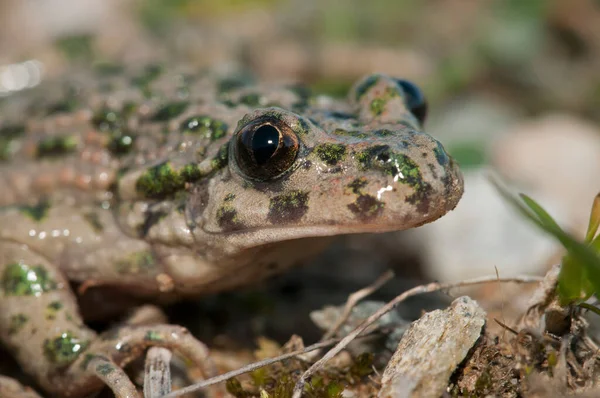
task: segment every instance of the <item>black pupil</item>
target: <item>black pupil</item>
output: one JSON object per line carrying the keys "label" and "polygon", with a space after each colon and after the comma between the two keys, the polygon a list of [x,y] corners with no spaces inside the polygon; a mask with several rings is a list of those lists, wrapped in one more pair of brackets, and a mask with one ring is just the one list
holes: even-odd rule
{"label": "black pupil", "polygon": [[279,131],[274,127],[270,125],[264,125],[255,130],[253,135],[251,145],[255,160],[258,165],[264,165],[273,155],[276,151],[279,145]]}

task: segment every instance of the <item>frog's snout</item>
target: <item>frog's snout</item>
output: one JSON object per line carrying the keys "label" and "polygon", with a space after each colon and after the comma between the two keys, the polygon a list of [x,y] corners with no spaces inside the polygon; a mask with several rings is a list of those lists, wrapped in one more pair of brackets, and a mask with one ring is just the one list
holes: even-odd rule
{"label": "frog's snout", "polygon": [[435,220],[454,208],[463,194],[463,179],[457,164],[447,153],[441,143],[426,134],[415,132],[413,138],[408,141],[393,137],[378,144],[369,146],[356,152],[354,156],[364,177],[362,182],[355,181],[349,188],[357,195],[356,202],[350,206],[350,210],[356,210],[360,218],[373,220],[379,219],[386,224],[394,224],[400,221],[408,227],[419,225]]}

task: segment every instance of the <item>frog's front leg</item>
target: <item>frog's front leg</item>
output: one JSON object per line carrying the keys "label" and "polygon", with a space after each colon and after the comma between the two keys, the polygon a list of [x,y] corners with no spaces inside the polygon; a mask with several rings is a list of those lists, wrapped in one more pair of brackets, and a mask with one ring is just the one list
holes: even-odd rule
{"label": "frog's front leg", "polygon": [[65,277],[54,264],[32,251],[28,246],[8,241],[0,241],[0,337],[13,353],[25,371],[33,375],[45,390],[60,396],[80,396],[101,389],[103,382],[111,388],[117,397],[137,397],[136,388],[123,371],[123,367],[144,353],[148,347],[157,346],[168,348],[179,353],[201,367],[206,378],[216,373],[208,357],[208,350],[184,328],[172,325],[127,324],[103,334],[99,335],[84,325],[78,310],[75,298]]}

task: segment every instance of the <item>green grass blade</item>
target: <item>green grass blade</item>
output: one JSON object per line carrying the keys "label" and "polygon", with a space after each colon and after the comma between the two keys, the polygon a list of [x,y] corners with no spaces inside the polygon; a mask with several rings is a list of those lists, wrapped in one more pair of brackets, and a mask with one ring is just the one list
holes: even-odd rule
{"label": "green grass blade", "polygon": [[528,196],[521,193],[519,195],[523,201],[529,208],[531,210],[535,213],[541,222],[553,228],[560,229],[562,230],[558,224],[555,221],[538,203]]}
{"label": "green grass blade", "polygon": [[595,236],[600,225],[600,192],[594,199],[591,212],[587,231],[585,241],[591,243]]}
{"label": "green grass blade", "polygon": [[579,307],[584,308],[594,313],[599,316],[600,316],[600,308],[599,308],[587,303],[581,303],[580,302]]}
{"label": "green grass blade", "polygon": [[562,260],[558,281],[558,289],[560,298],[562,305],[579,301],[587,295],[585,290],[588,286],[584,286],[584,268],[580,262],[574,261],[572,257],[568,255],[565,255]]}
{"label": "green grass blade", "polygon": [[[595,293],[600,292],[600,258],[595,250],[589,246],[579,241],[561,229],[556,223],[537,203],[530,198],[528,198],[529,205],[533,204],[532,207],[527,207],[500,185],[494,178],[490,178],[491,182],[496,188],[504,199],[516,210],[540,228],[561,242],[562,245],[567,249],[569,260],[576,264],[575,267],[579,267],[585,270],[585,274],[587,275]],[[571,269],[564,271],[575,276],[577,272]],[[580,282],[575,284],[580,288],[585,285]],[[588,294],[592,292],[585,292]]]}

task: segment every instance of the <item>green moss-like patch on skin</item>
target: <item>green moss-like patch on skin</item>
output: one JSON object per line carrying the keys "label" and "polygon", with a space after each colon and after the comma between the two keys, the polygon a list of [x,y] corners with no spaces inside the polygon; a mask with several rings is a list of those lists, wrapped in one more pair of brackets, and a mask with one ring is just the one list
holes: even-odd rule
{"label": "green moss-like patch on skin", "polygon": [[371,112],[376,116],[381,115],[384,111],[387,100],[383,98],[376,98],[371,101],[370,106]]}
{"label": "green moss-like patch on skin", "polygon": [[362,139],[366,138],[370,135],[362,131],[358,130],[351,130],[337,129],[332,133],[339,136],[344,136],[357,138]]}
{"label": "green moss-like patch on skin", "polygon": [[96,366],[96,371],[101,375],[105,377],[109,375],[111,373],[115,371],[115,370],[114,366],[108,363],[101,363]]}
{"label": "green moss-like patch on skin", "polygon": [[307,135],[311,129],[311,127],[308,121],[301,117],[299,117],[298,120],[298,128],[295,129],[296,134],[301,135]]}
{"label": "green moss-like patch on skin", "polygon": [[141,175],[136,182],[136,190],[145,197],[158,199],[168,197],[184,189],[186,183],[193,182],[203,177],[201,172],[197,165],[193,164],[184,165],[180,170],[174,170],[170,163],[166,162],[150,168]]}
{"label": "green moss-like patch on skin", "polygon": [[229,77],[221,79],[218,83],[217,89],[219,94],[223,94],[232,90],[246,86],[252,83],[252,78],[248,76],[237,76]]}
{"label": "green moss-like patch on skin", "polygon": [[63,308],[63,304],[61,302],[57,301],[52,301],[46,308],[45,314],[45,318],[48,320],[53,320],[55,319],[58,312]]}
{"label": "green moss-like patch on skin", "polygon": [[431,185],[423,180],[422,174],[419,167],[411,158],[404,154],[393,152],[387,145],[378,145],[356,154],[355,157],[360,163],[360,168],[364,170],[377,169],[393,177],[399,182],[409,185],[414,189],[414,193],[406,198],[408,202],[415,205],[420,212],[427,212],[429,205],[429,195],[432,189]]}
{"label": "green moss-like patch on skin", "polygon": [[381,96],[373,99],[370,104],[370,109],[374,116],[378,116],[382,114],[385,110],[386,105],[390,99],[400,96],[400,93],[394,88],[389,87],[383,92],[385,93]]}
{"label": "green moss-like patch on skin", "polygon": [[83,218],[92,228],[96,233],[101,233],[104,231],[104,227],[102,223],[101,223],[98,215],[96,212],[90,211],[92,212],[87,212],[83,214]]}
{"label": "green moss-like patch on skin", "polygon": [[24,325],[28,322],[29,318],[24,314],[19,314],[11,315],[9,323],[8,332],[9,335],[13,335],[20,331]]}
{"label": "green moss-like patch on skin", "polygon": [[299,221],[308,210],[308,201],[309,193],[305,191],[293,190],[293,191],[273,197],[270,201],[269,207],[268,220],[273,224]]}
{"label": "green moss-like patch on skin", "polygon": [[180,128],[183,133],[187,133],[198,134],[214,141],[224,137],[226,135],[228,127],[226,123],[222,121],[214,119],[208,116],[200,115],[189,118],[182,123]]}
{"label": "green moss-like patch on skin", "polygon": [[144,337],[144,340],[149,341],[155,342],[159,342],[163,341],[163,337],[159,332],[155,331],[148,331]]}
{"label": "green moss-like patch on skin", "polygon": [[265,100],[260,94],[254,93],[250,93],[244,95],[239,98],[239,103],[247,105],[253,107],[261,106],[265,101]]}
{"label": "green moss-like patch on skin", "polygon": [[91,121],[93,125],[97,128],[102,131],[109,131],[120,126],[122,123],[122,117],[121,113],[115,110],[107,108],[102,108],[94,114]]}
{"label": "green moss-like patch on skin", "polygon": [[235,194],[230,193],[226,195],[224,199],[222,204],[217,211],[216,217],[219,225],[223,230],[228,231],[233,231],[241,229],[243,225],[240,221],[238,216],[237,211],[233,205],[233,201],[235,200]]}
{"label": "green moss-like patch on skin", "polygon": [[135,136],[127,132],[119,130],[112,132],[107,148],[113,155],[117,156],[121,156],[130,153],[134,146],[135,140]]}
{"label": "green moss-like patch on skin", "polygon": [[92,120],[92,124],[101,131],[110,132],[107,148],[113,155],[118,156],[124,155],[130,152],[133,148],[135,140],[135,135],[129,132],[126,126],[128,117],[134,112],[137,107],[134,103],[125,103],[121,111],[117,111],[109,108],[103,108],[94,114]]}
{"label": "green moss-like patch on skin", "polygon": [[193,163],[192,163],[185,165],[179,172],[179,173],[184,182],[193,182],[198,180],[203,177],[203,175],[197,164]]}
{"label": "green moss-like patch on skin", "polygon": [[363,151],[355,153],[354,157],[359,163],[359,170],[370,170],[373,166],[373,159],[378,153],[389,150],[389,146],[385,145],[375,145]]}
{"label": "green moss-like patch on skin", "polygon": [[218,152],[216,156],[212,159],[211,164],[212,169],[214,170],[218,170],[226,166],[228,162],[228,154],[229,144],[227,143],[220,147]]}
{"label": "green moss-like patch on skin", "polygon": [[77,147],[77,141],[74,137],[70,136],[65,136],[61,137],[52,137],[41,140],[38,144],[36,154],[37,158],[53,157],[57,157],[66,155],[75,151]]}
{"label": "green moss-like patch on skin", "polygon": [[56,282],[52,279],[45,268],[41,265],[31,266],[21,263],[13,263],[6,266],[0,282],[0,287],[4,290],[4,294],[8,296],[39,296],[44,293],[50,291],[55,290],[57,286]]}
{"label": "green moss-like patch on skin", "polygon": [[115,267],[117,273],[130,275],[135,274],[142,274],[151,270],[156,266],[156,261],[152,253],[147,251],[142,251],[129,254],[124,257],[120,259],[116,262]]}
{"label": "green moss-like patch on skin", "polygon": [[170,120],[182,114],[186,110],[190,103],[186,101],[178,101],[166,104],[160,108],[151,116],[150,120],[157,122],[162,122]]}
{"label": "green moss-like patch on skin", "polygon": [[75,111],[81,107],[82,101],[78,97],[78,88],[71,86],[66,86],[66,94],[64,99],[50,105],[46,109],[46,115],[53,115],[63,113],[71,113]]}
{"label": "green moss-like patch on skin", "polygon": [[315,147],[315,151],[318,157],[323,161],[329,165],[335,165],[344,159],[346,154],[346,146],[342,144],[335,144],[327,143],[325,144],[321,144]]}
{"label": "green moss-like patch on skin", "polygon": [[24,215],[37,222],[44,220],[48,214],[50,207],[50,203],[46,200],[41,200],[37,205],[31,206],[26,205],[18,206],[20,213]]}
{"label": "green moss-like patch on skin", "polygon": [[183,189],[184,185],[184,182],[182,178],[172,167],[170,163],[166,162],[155,166],[147,170],[140,176],[136,182],[136,190],[148,198],[163,198],[179,190]]}
{"label": "green moss-like patch on skin", "polygon": [[355,98],[356,100],[360,100],[368,91],[371,88],[378,82],[380,76],[376,75],[371,75],[366,78],[356,87],[355,92]]}
{"label": "green moss-like patch on skin", "polygon": [[68,365],[76,359],[82,351],[86,349],[89,344],[89,341],[80,339],[69,331],[68,331],[52,339],[45,339],[43,347],[45,357],[54,364],[60,367]]}

